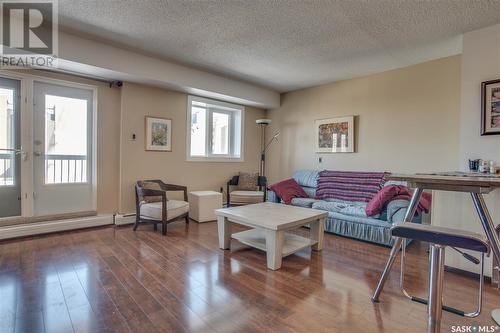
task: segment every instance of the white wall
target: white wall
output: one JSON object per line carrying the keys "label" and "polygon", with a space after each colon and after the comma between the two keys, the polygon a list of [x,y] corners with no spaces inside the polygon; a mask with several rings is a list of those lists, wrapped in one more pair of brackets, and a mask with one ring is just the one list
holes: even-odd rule
{"label": "white wall", "polygon": [[[456,167],[464,172],[468,169],[467,160],[479,158],[500,162],[500,136],[480,136],[481,82],[500,78],[500,24],[465,34],[463,40],[461,91],[460,129],[459,138],[459,153]],[[432,224],[464,229],[484,234],[469,194],[435,192]],[[491,214],[496,224],[500,223],[500,189],[486,196],[486,201]],[[446,257],[447,265],[471,271],[478,272],[478,268],[450,250]],[[491,276],[491,258],[487,264],[487,274]]]}

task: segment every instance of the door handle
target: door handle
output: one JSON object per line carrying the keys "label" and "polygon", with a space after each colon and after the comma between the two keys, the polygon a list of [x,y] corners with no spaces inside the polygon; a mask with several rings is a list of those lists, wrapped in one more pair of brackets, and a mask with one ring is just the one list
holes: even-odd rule
{"label": "door handle", "polygon": [[0,151],[5,151],[14,152],[16,156],[17,155],[21,155],[21,158],[25,161],[26,161],[28,156],[26,152],[21,149],[11,148],[0,148]]}
{"label": "door handle", "polygon": [[38,151],[34,151],[33,154],[34,156],[38,157],[42,156],[42,152]]}
{"label": "door handle", "polygon": [[4,151],[15,152],[16,154],[20,154],[24,152],[20,149],[10,148],[0,148],[1,151]]}

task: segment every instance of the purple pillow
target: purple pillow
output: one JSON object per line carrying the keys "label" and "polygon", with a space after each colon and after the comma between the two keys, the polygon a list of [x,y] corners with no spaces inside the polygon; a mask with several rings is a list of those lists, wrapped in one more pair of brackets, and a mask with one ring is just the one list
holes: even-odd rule
{"label": "purple pillow", "polygon": [[288,205],[290,204],[293,198],[306,198],[310,197],[307,194],[293,178],[292,178],[270,185],[268,188],[273,191]]}
{"label": "purple pillow", "polygon": [[366,207],[366,212],[367,216],[373,216],[380,213],[386,204],[393,198],[398,195],[399,191],[399,187],[394,185],[390,185],[382,188],[368,203]]}

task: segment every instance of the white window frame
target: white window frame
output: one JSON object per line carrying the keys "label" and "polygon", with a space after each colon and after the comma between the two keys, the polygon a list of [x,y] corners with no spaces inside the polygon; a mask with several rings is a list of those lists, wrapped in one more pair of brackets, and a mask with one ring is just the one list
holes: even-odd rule
{"label": "white window frame", "polygon": [[[189,95],[187,99],[187,129],[186,134],[187,138],[186,153],[186,160],[195,162],[197,161],[204,162],[208,161],[213,162],[244,162],[244,139],[245,117],[245,107],[243,106],[206,98]],[[205,156],[191,156],[191,131],[192,109],[192,102],[200,102],[218,106],[214,108],[207,108],[206,120],[205,143]],[[230,124],[228,132],[229,138],[229,154],[212,154],[212,125],[213,113],[229,114],[229,122]],[[241,123],[240,153],[239,157],[231,156],[235,149],[234,145],[236,141],[234,128],[236,127],[236,120],[234,114],[235,111],[240,111]]]}

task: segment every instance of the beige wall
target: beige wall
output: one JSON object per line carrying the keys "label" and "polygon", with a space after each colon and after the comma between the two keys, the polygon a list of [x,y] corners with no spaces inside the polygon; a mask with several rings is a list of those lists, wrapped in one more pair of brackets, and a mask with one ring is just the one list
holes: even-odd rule
{"label": "beige wall", "polygon": [[[170,183],[186,185],[189,190],[218,190],[223,187],[229,178],[240,171],[258,171],[259,165],[259,129],[254,120],[265,117],[265,110],[247,107],[245,113],[245,133],[244,162],[186,162],[186,130],[187,94],[130,83],[125,83],[121,90],[121,187],[120,213],[126,213],[135,212],[134,199],[134,184],[137,180],[158,178]],[[146,115],[168,118],[172,119],[172,152],[147,152],[144,148],[144,121]],[[132,140],[132,133],[136,133],[136,141]]]}
{"label": "beige wall", "polygon": [[[280,141],[270,149],[267,168],[270,181],[275,181],[290,176],[294,170],[307,168],[314,169],[354,170],[404,172],[417,172],[455,169],[459,146],[458,142],[460,106],[460,72],[461,56],[453,56],[408,67],[350,80],[320,86],[283,94],[281,108],[268,111],[268,116],[273,122],[269,132],[281,130]],[[314,120],[355,114],[356,153],[330,154],[318,154],[314,152]],[[318,157],[322,157],[324,162],[318,163]]]}

